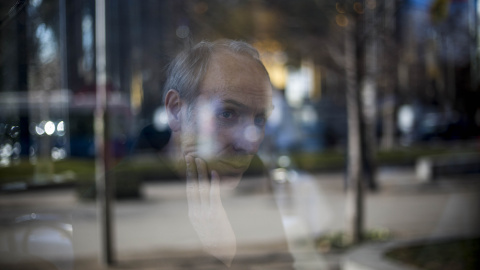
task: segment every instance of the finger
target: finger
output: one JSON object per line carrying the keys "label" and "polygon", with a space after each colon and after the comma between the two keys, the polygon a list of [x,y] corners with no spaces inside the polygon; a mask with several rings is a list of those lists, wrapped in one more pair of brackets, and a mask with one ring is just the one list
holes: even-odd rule
{"label": "finger", "polygon": [[193,157],[189,155],[187,155],[186,157],[185,155],[186,167],[186,188],[187,198],[189,209],[193,209],[194,206],[199,204],[200,200],[198,196],[198,180],[197,169]]}
{"label": "finger", "polygon": [[186,155],[185,157],[186,167],[187,183],[191,184],[195,186],[198,184],[198,180],[197,182],[198,177],[197,172],[196,165],[194,161],[194,157],[190,155]]}
{"label": "finger", "polygon": [[199,158],[195,158],[195,161],[198,175],[198,179],[200,200],[202,204],[203,205],[208,206],[209,202],[209,195],[210,185],[208,177],[207,168],[206,162]]}
{"label": "finger", "polygon": [[211,207],[217,207],[221,205],[220,188],[220,178],[217,172],[213,170],[212,170],[211,174],[211,178],[210,197],[210,203]]}

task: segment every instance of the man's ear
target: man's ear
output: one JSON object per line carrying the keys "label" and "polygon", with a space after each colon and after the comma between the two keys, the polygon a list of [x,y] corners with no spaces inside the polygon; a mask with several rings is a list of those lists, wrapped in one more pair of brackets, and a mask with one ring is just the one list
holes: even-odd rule
{"label": "man's ear", "polygon": [[165,100],[165,108],[167,113],[168,119],[168,123],[172,131],[179,131],[181,128],[182,115],[181,114],[182,105],[182,101],[179,94],[176,90],[172,89],[171,89],[167,92]]}

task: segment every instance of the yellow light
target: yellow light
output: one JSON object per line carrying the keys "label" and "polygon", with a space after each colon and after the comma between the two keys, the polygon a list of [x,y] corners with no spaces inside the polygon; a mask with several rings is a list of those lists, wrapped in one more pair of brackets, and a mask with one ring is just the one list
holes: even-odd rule
{"label": "yellow light", "polygon": [[278,89],[284,89],[286,84],[287,76],[287,70],[285,66],[287,59],[286,55],[283,51],[283,47],[281,43],[275,40],[264,40],[260,41],[257,41],[254,45],[260,53],[263,62],[269,74],[271,82],[274,87]]}
{"label": "yellow light", "polygon": [[143,78],[141,73],[136,73],[132,78],[131,86],[130,99],[131,109],[133,113],[133,114],[137,114],[141,108],[143,100]]}
{"label": "yellow light", "polygon": [[363,5],[359,2],[355,2],[354,5],[354,10],[359,14],[363,14],[364,12]]}
{"label": "yellow light", "polygon": [[348,19],[345,15],[341,14],[337,15],[336,16],[336,21],[337,25],[341,26],[342,27],[346,27],[348,24]]}
{"label": "yellow light", "polygon": [[269,71],[270,78],[272,85],[278,89],[284,89],[285,87],[287,74],[286,69],[283,65],[277,64],[272,65],[266,66],[268,73]]}

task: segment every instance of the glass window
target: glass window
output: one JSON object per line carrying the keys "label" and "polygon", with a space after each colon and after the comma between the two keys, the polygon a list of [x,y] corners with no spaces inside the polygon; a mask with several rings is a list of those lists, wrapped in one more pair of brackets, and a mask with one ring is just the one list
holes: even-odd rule
{"label": "glass window", "polygon": [[[31,264],[47,269],[91,269],[106,261],[135,268],[150,267],[180,268],[337,269],[368,261],[375,270],[375,260],[365,257],[375,250],[388,264],[443,265],[467,269],[478,268],[478,216],[480,157],[479,4],[477,0],[322,1],[232,0],[129,1],[59,0],[4,0],[0,5],[0,268],[27,268]],[[101,106],[101,89],[105,89],[105,107]],[[452,250],[462,250],[459,258]]]}

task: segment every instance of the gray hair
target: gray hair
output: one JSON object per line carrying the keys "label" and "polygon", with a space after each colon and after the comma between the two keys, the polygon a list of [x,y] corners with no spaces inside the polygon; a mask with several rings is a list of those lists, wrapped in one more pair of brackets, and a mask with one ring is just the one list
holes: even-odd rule
{"label": "gray hair", "polygon": [[189,104],[193,104],[195,99],[198,95],[199,87],[207,71],[211,58],[214,53],[222,50],[245,56],[250,58],[259,64],[265,72],[268,78],[268,73],[260,58],[258,51],[254,47],[247,43],[242,41],[228,40],[220,40],[212,42],[203,41],[194,46],[183,51],[175,57],[168,67],[166,76],[167,78],[164,86],[163,99],[169,90],[173,89],[177,91],[182,99],[186,100]]}

